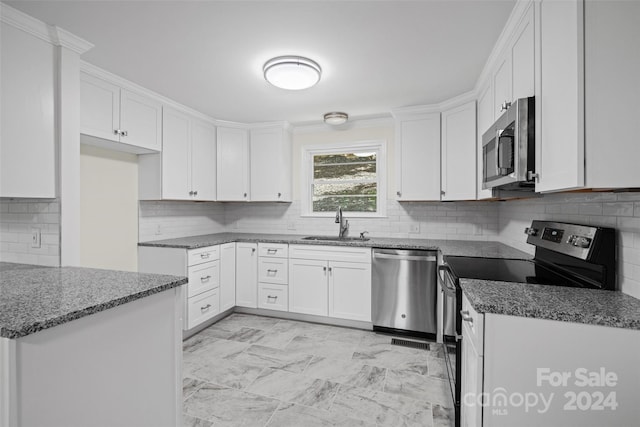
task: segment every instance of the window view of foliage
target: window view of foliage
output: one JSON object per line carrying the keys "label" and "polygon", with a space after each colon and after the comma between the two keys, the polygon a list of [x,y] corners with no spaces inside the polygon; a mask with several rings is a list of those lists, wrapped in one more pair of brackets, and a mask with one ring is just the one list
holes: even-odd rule
{"label": "window view of foliage", "polygon": [[355,212],[376,212],[377,204],[377,172],[376,153],[352,153],[317,155],[313,156],[313,212],[334,212],[340,205],[344,211]]}

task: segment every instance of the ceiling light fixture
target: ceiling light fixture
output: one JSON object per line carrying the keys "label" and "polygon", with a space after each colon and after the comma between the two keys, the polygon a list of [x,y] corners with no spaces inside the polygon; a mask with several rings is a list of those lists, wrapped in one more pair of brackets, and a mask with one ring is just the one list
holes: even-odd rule
{"label": "ceiling light fixture", "polygon": [[263,67],[264,78],[273,85],[280,88],[290,90],[300,90],[309,88],[313,86],[320,80],[321,72],[321,68],[318,63],[310,59],[298,56],[282,56],[273,58],[266,62]]}
{"label": "ceiling light fixture", "polygon": [[324,122],[327,124],[335,126],[341,125],[347,122],[348,118],[348,114],[343,112],[331,112],[324,114]]}

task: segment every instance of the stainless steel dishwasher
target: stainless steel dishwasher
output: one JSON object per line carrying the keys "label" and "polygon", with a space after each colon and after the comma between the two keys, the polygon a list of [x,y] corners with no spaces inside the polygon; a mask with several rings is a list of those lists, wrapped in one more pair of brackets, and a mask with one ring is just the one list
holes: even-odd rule
{"label": "stainless steel dishwasher", "polygon": [[386,249],[374,248],[372,258],[372,322],[375,331],[398,333],[436,339],[437,329],[436,303],[437,299],[437,251]]}

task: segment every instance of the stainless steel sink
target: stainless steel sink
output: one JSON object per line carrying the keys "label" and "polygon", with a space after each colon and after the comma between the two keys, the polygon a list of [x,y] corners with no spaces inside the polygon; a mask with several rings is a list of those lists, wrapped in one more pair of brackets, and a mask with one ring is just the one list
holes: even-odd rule
{"label": "stainless steel sink", "polygon": [[347,237],[325,236],[308,236],[301,239],[304,240],[327,241],[362,241],[362,242],[370,240],[369,238],[351,237]]}

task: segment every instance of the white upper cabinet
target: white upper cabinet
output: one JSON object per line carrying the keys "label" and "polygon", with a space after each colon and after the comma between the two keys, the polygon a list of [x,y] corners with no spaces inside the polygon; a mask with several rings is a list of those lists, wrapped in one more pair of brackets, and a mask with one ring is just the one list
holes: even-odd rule
{"label": "white upper cabinet", "polygon": [[247,130],[239,128],[217,127],[217,197],[219,201],[246,201],[250,200],[249,182],[249,143]]}
{"label": "white upper cabinet", "polygon": [[511,55],[504,55],[493,74],[492,81],[492,85],[494,92],[494,120],[501,115],[512,100],[511,82],[512,78],[511,59]]}
{"label": "white upper cabinet", "polygon": [[477,170],[476,179],[477,195],[477,199],[485,199],[493,197],[491,189],[482,189],[483,173],[482,140],[482,136],[494,122],[493,99],[493,92],[490,84],[486,84],[484,88],[480,90],[477,105],[477,137],[476,148]]}
{"label": "white upper cabinet", "polygon": [[[0,197],[17,197],[56,198],[56,132],[55,128],[56,76],[56,48],[50,43],[2,21],[0,40],[1,68],[0,72],[2,93],[1,99],[0,140]],[[3,17],[9,8],[1,5]]]}
{"label": "white upper cabinet", "polygon": [[282,125],[256,128],[250,131],[250,192],[252,201],[276,201],[291,202],[292,183],[291,172],[292,167],[291,160],[291,135]]}
{"label": "white upper cabinet", "polygon": [[535,72],[534,11],[533,4],[527,10],[516,29],[510,45],[511,69],[511,101],[521,98],[534,96],[535,92]]}
{"label": "white upper cabinet", "polygon": [[214,125],[183,112],[164,106],[162,131],[163,139],[163,153],[141,155],[138,160],[139,166],[139,199],[144,200],[183,200],[212,201],[216,200],[216,130]]}
{"label": "white upper cabinet", "polygon": [[396,196],[398,201],[417,201],[440,200],[440,113],[421,113],[416,114],[394,111],[396,132]]}
{"label": "white upper cabinet", "polygon": [[442,112],[442,197],[442,201],[465,200],[472,200],[476,198],[476,107],[475,100],[452,109]]}
{"label": "white upper cabinet", "polygon": [[115,84],[98,77],[82,72],[81,77],[81,133],[91,138],[84,138],[83,142],[101,145],[120,150],[136,153],[147,153],[161,151],[162,104],[158,101],[122,88]]}

